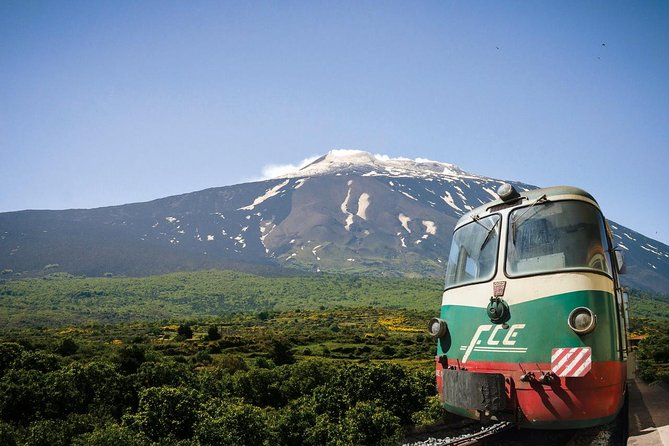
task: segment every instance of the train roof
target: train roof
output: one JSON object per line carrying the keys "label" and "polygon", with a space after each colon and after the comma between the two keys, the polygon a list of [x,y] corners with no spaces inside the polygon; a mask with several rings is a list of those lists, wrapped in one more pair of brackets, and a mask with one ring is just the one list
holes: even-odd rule
{"label": "train roof", "polygon": [[540,188],[519,192],[519,197],[506,202],[500,198],[495,199],[472,210],[463,215],[457,222],[456,227],[467,221],[471,221],[473,216],[483,214],[491,208],[498,206],[502,206],[510,202],[514,206],[523,202],[530,202],[538,199],[544,195],[549,199],[561,198],[565,198],[569,197],[576,198],[580,197],[592,202],[596,205],[599,206],[594,197],[586,191],[577,187],[567,186],[553,186],[555,187]]}

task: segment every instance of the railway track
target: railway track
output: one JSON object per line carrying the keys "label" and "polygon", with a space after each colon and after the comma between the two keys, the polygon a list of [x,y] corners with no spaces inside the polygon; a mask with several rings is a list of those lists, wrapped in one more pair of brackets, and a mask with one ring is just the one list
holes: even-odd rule
{"label": "railway track", "polygon": [[458,446],[473,445],[481,443],[485,440],[490,440],[496,436],[510,429],[514,428],[515,424],[508,422],[501,422],[486,426],[482,426],[476,421],[471,423],[463,423],[457,426],[446,426],[433,433],[435,434],[439,433],[439,436],[447,435],[441,438],[430,437],[425,440],[404,443],[403,446]]}
{"label": "railway track", "polygon": [[444,425],[432,430],[429,434],[415,435],[402,446],[463,446],[467,445],[500,446],[532,446],[536,445],[553,446],[623,446],[626,442],[625,426],[617,422],[591,428],[579,429],[557,430],[517,429],[515,424],[507,422],[498,423],[483,427],[479,422],[473,421]]}

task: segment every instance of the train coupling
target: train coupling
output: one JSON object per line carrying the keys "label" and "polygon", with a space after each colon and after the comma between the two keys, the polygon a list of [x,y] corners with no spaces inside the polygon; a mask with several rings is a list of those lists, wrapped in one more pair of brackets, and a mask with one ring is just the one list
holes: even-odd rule
{"label": "train coupling", "polygon": [[535,376],[533,372],[529,371],[524,373],[520,376],[520,380],[523,382],[530,382],[534,380],[535,380]]}
{"label": "train coupling", "polygon": [[533,372],[529,371],[524,373],[520,377],[520,381],[525,382],[531,382],[535,381],[541,384],[545,385],[549,385],[559,381],[559,377],[552,372],[547,372],[543,373],[537,378]]}
{"label": "train coupling", "polygon": [[554,373],[549,371],[549,372],[544,373],[538,378],[538,382],[542,384],[547,384],[545,385],[551,384],[557,381],[559,381],[559,378]]}

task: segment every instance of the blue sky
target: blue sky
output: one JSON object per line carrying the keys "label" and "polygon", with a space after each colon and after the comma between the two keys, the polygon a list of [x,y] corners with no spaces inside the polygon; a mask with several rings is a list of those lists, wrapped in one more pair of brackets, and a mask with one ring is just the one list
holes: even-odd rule
{"label": "blue sky", "polygon": [[545,186],[565,184],[583,187],[597,198],[608,218],[669,244],[669,214],[665,188],[669,162],[669,1],[450,2],[364,1],[252,1],[60,1],[0,0],[0,210],[87,208],[141,201],[259,179],[267,166],[293,163],[336,149],[358,149],[395,157],[426,158],[453,163],[473,173]]}

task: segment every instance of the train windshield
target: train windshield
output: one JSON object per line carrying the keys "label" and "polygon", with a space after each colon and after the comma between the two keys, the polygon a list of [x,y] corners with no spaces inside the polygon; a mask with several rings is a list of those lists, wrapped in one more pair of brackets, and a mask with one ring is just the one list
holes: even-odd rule
{"label": "train windshield", "polygon": [[457,229],[454,234],[446,270],[446,288],[468,283],[483,282],[491,279],[494,275],[500,235],[500,215],[492,215],[484,218],[476,218],[471,222]]}
{"label": "train windshield", "polygon": [[549,272],[570,269],[587,269],[605,273],[611,275],[611,261],[606,236],[605,224],[601,213],[590,204],[577,201],[561,201],[559,202],[545,202],[514,210],[509,217],[506,257],[506,271],[509,276],[515,276]]}

